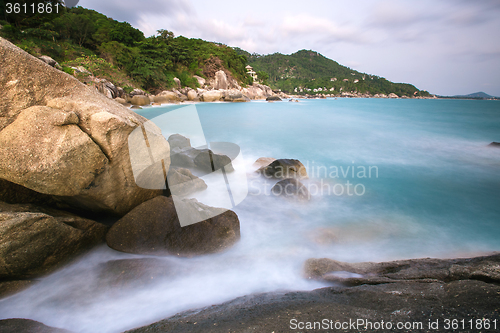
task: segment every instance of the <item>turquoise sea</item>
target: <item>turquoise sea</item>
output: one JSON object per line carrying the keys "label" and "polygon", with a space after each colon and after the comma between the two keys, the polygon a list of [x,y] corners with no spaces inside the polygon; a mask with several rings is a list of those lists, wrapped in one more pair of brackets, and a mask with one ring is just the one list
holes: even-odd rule
{"label": "turquoise sea", "polygon": [[[314,257],[326,257],[344,261],[382,261],[405,258],[473,256],[500,250],[500,149],[487,146],[493,141],[500,141],[500,101],[372,99],[328,99],[324,100],[302,100],[298,102],[200,103],[196,106],[207,142],[234,142],[240,146],[249,180],[250,194],[236,209],[241,225],[241,241],[227,252],[187,259],[160,258],[180,272],[147,284],[117,289],[111,285],[100,289],[99,265],[109,260],[147,257],[114,252],[104,246],[94,250],[72,265],[43,279],[33,287],[0,302],[0,318],[18,317],[38,320],[46,324],[79,332],[119,332],[164,318],[184,310],[217,304],[247,294],[283,290],[309,290],[327,285],[305,279],[301,272],[304,260]],[[254,174],[253,162],[259,157],[292,158],[301,160],[311,177],[303,182],[311,190],[312,198],[308,204],[297,204],[267,195],[269,189]],[[145,108],[137,112],[151,119],[180,106]]]}

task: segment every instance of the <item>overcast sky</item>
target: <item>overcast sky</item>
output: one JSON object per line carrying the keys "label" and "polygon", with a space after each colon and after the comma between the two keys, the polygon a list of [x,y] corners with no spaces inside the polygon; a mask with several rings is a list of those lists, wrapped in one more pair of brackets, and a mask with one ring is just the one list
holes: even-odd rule
{"label": "overcast sky", "polygon": [[342,0],[290,1],[254,0],[250,2],[241,2],[222,0],[80,0],[79,5],[96,10],[120,21],[127,21],[150,37],[159,29],[172,30],[174,34],[220,42],[262,54],[278,52],[289,54],[301,49],[311,49],[356,70],[385,77],[391,81],[411,83],[432,93],[446,95],[465,94],[481,91],[500,97],[500,0],[422,0],[418,1],[376,0]]}

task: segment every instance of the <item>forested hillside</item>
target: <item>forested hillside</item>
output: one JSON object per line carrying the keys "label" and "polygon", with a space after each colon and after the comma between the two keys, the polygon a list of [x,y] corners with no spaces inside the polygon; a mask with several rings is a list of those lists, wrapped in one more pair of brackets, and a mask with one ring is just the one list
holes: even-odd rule
{"label": "forested hillside", "polygon": [[384,78],[359,72],[341,65],[334,61],[325,57],[317,52],[308,50],[302,50],[290,55],[285,55],[278,53],[267,55],[252,54],[237,48],[238,54],[243,55],[247,58],[249,63],[257,73],[264,72],[269,76],[264,77],[272,88],[288,92],[301,91],[310,93],[316,89],[321,88],[321,93],[326,89],[329,93],[333,87],[333,92],[352,92],[378,94],[382,93],[386,94],[394,93],[400,96],[405,95],[410,97],[415,95],[422,96],[429,96],[427,92],[419,90],[411,84],[395,83],[389,81]]}
{"label": "forested hillside", "polygon": [[368,93],[372,95],[394,93],[400,96],[428,96],[427,91],[420,91],[411,84],[394,83],[380,77],[359,72],[344,66],[313,51],[302,50],[290,55],[277,54],[265,55],[251,54],[238,48],[232,48],[222,44],[198,39],[189,39],[182,36],[176,37],[169,30],[159,30],[155,36],[146,37],[140,30],[133,28],[128,22],[119,22],[95,11],[79,7],[67,9],[63,6],[61,0],[19,0],[20,6],[41,3],[53,6],[60,5],[50,14],[39,14],[7,13],[4,0],[0,0],[0,36],[6,38],[34,56],[48,55],[60,63],[65,71],[74,75],[74,67],[82,66],[94,76],[106,79],[126,89],[141,88],[152,93],[176,86],[173,78],[179,78],[182,86],[197,87],[198,82],[192,75],[210,78],[221,69],[236,79],[242,87],[254,81],[246,72],[245,65],[250,64],[256,70],[261,83],[268,84],[274,89],[289,93],[304,94],[338,94],[344,92]]}
{"label": "forested hillside", "polygon": [[[94,74],[123,86],[139,87],[149,91],[161,90],[175,85],[173,77],[179,78],[183,86],[195,87],[198,81],[191,76],[195,74],[204,77],[223,67],[229,71],[242,84],[253,82],[245,71],[246,58],[237,54],[231,47],[198,39],[189,39],[181,36],[176,38],[170,31],[160,30],[155,36],[145,37],[143,33],[126,22],[118,22],[95,11],[79,7],[67,9],[63,6],[58,7],[59,13],[27,15],[21,14],[6,14],[4,3],[0,0],[0,9],[3,16],[0,16],[0,34],[34,56],[48,55],[60,63],[67,72],[74,72],[68,67],[82,65]],[[20,3],[37,3],[41,1],[25,0]],[[57,0],[44,1],[55,5],[61,2]]]}

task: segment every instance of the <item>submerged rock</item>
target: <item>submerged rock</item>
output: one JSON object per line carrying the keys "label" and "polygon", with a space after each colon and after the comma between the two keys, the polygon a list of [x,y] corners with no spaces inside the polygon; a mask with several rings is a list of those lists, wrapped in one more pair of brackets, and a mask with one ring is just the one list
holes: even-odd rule
{"label": "submerged rock", "polygon": [[306,186],[296,179],[285,179],[280,181],[274,185],[270,192],[277,196],[281,196],[290,199],[294,199],[302,201],[309,201],[311,197],[309,192]]}
{"label": "submerged rock", "polygon": [[500,142],[493,142],[488,145],[490,147],[500,148]]}
{"label": "submerged rock", "polygon": [[212,150],[206,149],[202,149],[204,150],[199,150],[199,152],[195,158],[194,161],[195,166],[208,173],[224,168],[226,172],[234,171],[230,158],[226,155],[213,153]]}
{"label": "submerged rock", "polygon": [[[248,328],[256,332],[288,332],[292,330],[312,332],[316,323],[329,326],[323,330],[333,332],[340,331],[347,332],[376,331],[368,326],[392,322],[392,329],[383,329],[379,331],[402,331],[395,329],[396,323],[410,323],[411,328],[404,331],[413,332],[427,332],[433,330],[428,327],[429,323],[439,321],[442,328],[443,319],[456,318],[478,319],[483,324],[482,318],[489,319],[489,324],[498,314],[500,287],[497,283],[468,279],[445,281],[436,279],[416,280],[408,280],[372,285],[364,285],[349,287],[336,285],[311,291],[275,292],[243,296],[230,301],[196,310],[189,310],[150,325],[130,330],[129,333],[192,332],[214,333],[234,331],[235,327]],[[484,270],[498,268],[498,261],[486,258],[466,259],[481,266],[482,261],[489,262],[483,264]],[[460,267],[465,263],[450,259],[450,264]],[[348,277],[357,275],[339,271],[337,275]],[[356,318],[362,320],[361,325],[357,326]],[[298,329],[299,324],[305,329]],[[480,330],[465,330],[475,332]]]}
{"label": "submerged rock", "polygon": [[31,205],[11,205],[0,202],[0,257],[3,263],[0,267],[0,279],[29,278],[47,273],[83,251],[103,242],[108,228],[101,224],[91,220],[81,218],[68,213],[48,208],[39,207]]}
{"label": "submerged rock", "polygon": [[181,196],[185,196],[193,193],[207,189],[206,183],[201,179],[193,175],[189,169],[183,168],[170,168],[168,175],[168,186],[170,190],[173,195]]}
{"label": "submerged rock", "polygon": [[168,140],[170,147],[170,149],[178,148],[182,149],[187,148],[191,148],[191,146],[190,139],[183,136],[179,134],[173,134],[169,136]]}
{"label": "submerged rock", "polygon": [[307,172],[305,167],[299,160],[293,159],[279,159],[272,162],[268,165],[261,168],[256,171],[264,176],[270,178],[284,179],[289,178],[301,179],[302,178],[308,178]]}
{"label": "submerged rock", "polygon": [[[222,251],[233,245],[240,237],[240,227],[237,215],[232,211],[207,206],[192,200],[187,200],[183,203],[193,209],[192,213],[202,220],[201,222],[181,227],[172,197],[157,197],[138,206],[112,226],[106,237],[108,246],[119,251],[138,254],[170,255],[187,256],[206,254]],[[204,220],[202,216],[209,216],[220,214]]]}
{"label": "submerged rock", "polygon": [[47,326],[40,322],[28,319],[12,318],[14,319],[8,319],[0,320],[0,331],[3,333],[73,333],[67,330]]}
{"label": "submerged rock", "polygon": [[266,101],[282,101],[282,99],[278,96],[270,96],[266,98]]}

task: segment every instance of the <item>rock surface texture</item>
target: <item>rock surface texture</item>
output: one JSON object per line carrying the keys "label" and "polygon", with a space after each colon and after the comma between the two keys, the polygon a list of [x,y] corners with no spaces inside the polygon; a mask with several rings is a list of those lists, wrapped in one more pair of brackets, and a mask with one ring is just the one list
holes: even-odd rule
{"label": "rock surface texture", "polygon": [[[431,268],[436,262],[432,259],[406,261],[404,269],[417,272],[423,270],[419,275],[427,275],[425,279],[413,280],[409,275],[405,281],[399,277],[391,283],[383,283],[375,285],[366,284],[353,287],[335,286],[310,291],[288,292],[279,292],[246,296],[221,304],[182,313],[150,325],[128,331],[136,333],[183,332],[288,332],[292,331],[309,332],[321,331],[328,332],[437,332],[453,331],[445,328],[445,319],[454,320],[479,321],[483,326],[487,318],[491,326],[494,319],[498,319],[500,286],[498,282],[481,280],[486,274],[474,275],[462,275],[462,278],[443,281],[441,271]],[[460,260],[441,261],[441,266],[455,267],[456,271],[475,272],[479,267],[483,270],[498,270],[499,256]],[[370,329],[368,322],[379,324],[383,321],[393,325],[392,329]],[[324,319],[329,327],[322,329],[306,329],[307,323],[321,325]],[[460,332],[487,332],[486,328],[467,327]],[[397,329],[397,323],[409,323],[410,327]],[[393,262],[373,265],[373,267],[394,266]],[[437,328],[429,328],[429,322],[435,322],[439,321]],[[364,320],[357,326],[357,319]],[[297,325],[302,322],[301,330]],[[317,272],[325,272],[322,268]],[[426,267],[426,260],[430,266]]]}
{"label": "rock surface texture", "polygon": [[[185,204],[191,206],[202,222],[197,223],[183,227],[180,224],[172,197],[164,197],[160,196],[141,204],[113,225],[106,237],[108,246],[119,251],[137,254],[171,255],[188,256],[219,252],[233,245],[240,237],[240,227],[237,215],[233,211],[209,207],[194,201],[185,201]],[[211,218],[203,217],[212,215],[214,211],[221,214]]]}
{"label": "rock surface texture", "polygon": [[[112,100],[107,98],[96,90],[81,83],[74,77],[54,68],[23,51],[4,39],[0,37],[0,84],[3,88],[3,95],[0,101],[0,178],[42,194],[50,195],[54,200],[88,211],[123,215],[139,204],[160,194],[160,191],[142,189],[136,185],[129,157],[128,134],[147,120]],[[135,97],[140,97],[139,90]]]}
{"label": "rock surface texture", "polygon": [[43,208],[31,205],[11,205],[0,202],[0,279],[21,279],[33,277],[47,273],[83,251],[103,242],[108,228],[103,225],[91,220],[81,218],[68,213],[47,208]]}

